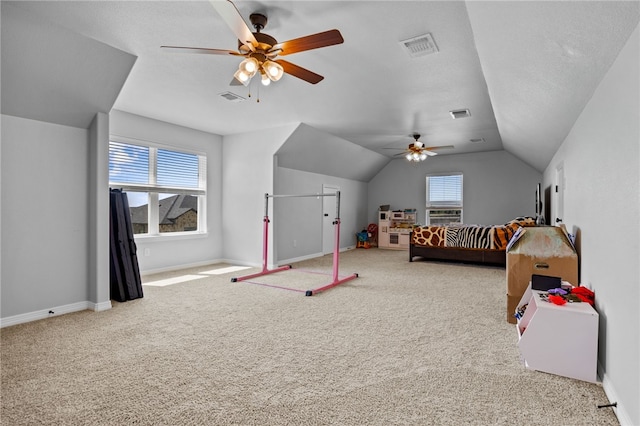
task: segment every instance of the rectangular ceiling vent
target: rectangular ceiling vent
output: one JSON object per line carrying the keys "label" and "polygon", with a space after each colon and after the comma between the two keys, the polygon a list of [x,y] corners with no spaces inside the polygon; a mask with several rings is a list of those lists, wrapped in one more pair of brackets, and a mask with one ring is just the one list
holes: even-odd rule
{"label": "rectangular ceiling vent", "polygon": [[430,33],[428,33],[423,35],[411,38],[400,42],[404,49],[408,52],[411,57],[417,57],[435,53],[437,53],[438,49]]}
{"label": "rectangular ceiling vent", "polygon": [[484,138],[474,138],[469,140],[471,141],[469,142],[474,143],[481,143],[485,142]]}
{"label": "rectangular ceiling vent", "polygon": [[246,99],[238,95],[228,91],[226,92],[219,93],[219,96],[229,101],[236,102],[241,102],[246,100]]}
{"label": "rectangular ceiling vent", "polygon": [[460,110],[454,110],[450,111],[450,114],[453,119],[458,119],[463,118],[470,117],[470,111],[467,109],[464,109]]}

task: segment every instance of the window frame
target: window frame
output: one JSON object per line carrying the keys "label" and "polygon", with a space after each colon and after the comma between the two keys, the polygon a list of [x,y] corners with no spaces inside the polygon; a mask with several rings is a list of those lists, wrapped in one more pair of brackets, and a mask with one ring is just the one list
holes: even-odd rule
{"label": "window frame", "polygon": [[[134,138],[111,134],[109,138],[109,152],[112,142],[148,148],[149,157],[148,162],[148,183],[141,184],[135,183],[112,181],[109,168],[109,187],[117,188],[130,193],[142,193],[148,195],[147,214],[148,226],[147,233],[134,234],[134,239],[140,239],[189,238],[206,236],[208,232],[206,219],[207,189],[207,153],[200,151]],[[184,195],[192,195],[197,196],[197,231],[160,232],[159,215],[159,194]],[[156,183],[158,174],[157,167],[158,150],[163,150],[186,154],[196,155],[198,159],[198,188],[191,188],[178,186],[160,185]]]}
{"label": "window frame", "polygon": [[[442,173],[426,174],[425,183],[426,186],[425,191],[425,222],[427,225],[431,225],[430,220],[430,211],[435,210],[459,210],[460,224],[464,223],[463,217],[464,209],[464,176],[462,172],[446,172]],[[430,179],[440,177],[452,177],[458,175],[460,179],[459,183],[460,189],[460,199],[455,201],[445,201],[443,202],[431,201],[430,196]]]}

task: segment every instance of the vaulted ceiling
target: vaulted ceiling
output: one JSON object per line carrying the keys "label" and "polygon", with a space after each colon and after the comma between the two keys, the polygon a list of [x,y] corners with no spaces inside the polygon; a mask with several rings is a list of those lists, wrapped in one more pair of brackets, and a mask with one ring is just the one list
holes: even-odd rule
{"label": "vaulted ceiling", "polygon": [[[237,39],[209,1],[2,1],[2,113],[23,116],[43,103],[23,96],[34,92],[46,100],[51,95],[66,101],[50,108],[57,123],[75,125],[64,120],[87,108],[86,96],[106,99],[102,104],[89,106],[99,109],[110,104],[117,109],[221,135],[249,132],[298,122],[390,157],[413,140],[410,135],[417,131],[426,145],[451,145],[455,148],[440,151],[441,155],[505,149],[542,172],[640,19],[640,4],[635,1],[496,1],[234,1],[247,24],[251,13],[260,12],[269,17],[265,32],[282,41],[335,28],[341,31],[345,43],[286,56],[287,60],[324,76],[324,80],[314,85],[289,75],[265,88],[257,81],[248,87],[229,84],[240,60],[233,56],[171,53],[159,48],[163,45],[237,49]],[[438,52],[412,58],[401,41],[431,33]],[[453,120],[449,111],[469,109],[470,117]],[[246,100],[234,103],[219,94],[231,92]],[[40,54],[25,44],[25,38],[39,45]],[[109,95],[126,78],[122,91]],[[41,24],[20,25],[24,19]],[[71,33],[86,41],[74,41]]]}

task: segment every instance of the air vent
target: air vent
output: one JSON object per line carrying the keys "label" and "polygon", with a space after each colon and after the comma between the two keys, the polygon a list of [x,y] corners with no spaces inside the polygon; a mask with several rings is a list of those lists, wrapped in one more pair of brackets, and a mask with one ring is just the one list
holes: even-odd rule
{"label": "air vent", "polygon": [[241,102],[246,100],[246,99],[238,95],[228,91],[227,92],[219,93],[219,96],[229,101],[236,102]]}
{"label": "air vent", "polygon": [[407,51],[411,57],[417,57],[435,53],[439,51],[431,35],[428,33],[423,35],[411,38],[400,42],[400,43]]}
{"label": "air vent", "polygon": [[473,143],[481,143],[485,142],[484,138],[473,138],[475,139],[470,139],[470,142]]}
{"label": "air vent", "polygon": [[451,115],[453,119],[458,119],[463,118],[470,117],[470,111],[467,109],[463,109],[461,110],[454,110],[450,111],[450,115]]}

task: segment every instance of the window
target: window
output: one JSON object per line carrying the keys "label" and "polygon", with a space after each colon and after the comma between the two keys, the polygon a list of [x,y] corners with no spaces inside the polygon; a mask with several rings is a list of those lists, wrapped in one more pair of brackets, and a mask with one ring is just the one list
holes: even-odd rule
{"label": "window", "polygon": [[134,234],[158,235],[174,233],[202,233],[206,231],[204,208],[206,204],[206,158],[204,154],[184,152],[147,145],[129,143],[112,137],[109,143],[109,183],[111,187],[121,188],[127,193]]}
{"label": "window", "polygon": [[463,201],[463,176],[460,172],[455,174],[431,175],[426,176],[426,221],[427,225],[437,225],[462,223]]}

